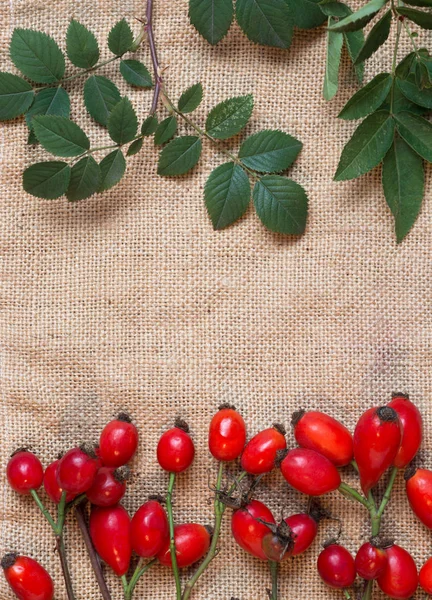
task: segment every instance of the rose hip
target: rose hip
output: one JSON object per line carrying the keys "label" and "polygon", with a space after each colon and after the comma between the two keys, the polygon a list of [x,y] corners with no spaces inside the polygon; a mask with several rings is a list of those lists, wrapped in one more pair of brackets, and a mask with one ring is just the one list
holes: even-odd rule
{"label": "rose hip", "polygon": [[305,494],[312,496],[319,496],[337,489],[341,483],[341,479],[338,471],[333,463],[329,459],[315,451],[304,448],[297,448],[288,452],[281,462],[280,467],[282,474],[288,483],[295,489]]}
{"label": "rose hip", "polygon": [[89,490],[86,493],[88,499],[92,504],[103,507],[112,506],[118,503],[124,495],[126,490],[126,482],[130,476],[130,469],[126,466],[117,468],[111,467],[101,467],[98,471]]}
{"label": "rose hip", "polygon": [[52,580],[49,574],[40,564],[30,557],[22,556],[12,553],[5,555],[1,562],[5,577],[10,587],[19,600],[52,600],[54,596],[54,588]]}
{"label": "rose hip", "polygon": [[[56,460],[49,465],[45,470],[43,482],[44,486],[46,492],[49,497],[54,503],[59,504],[61,500],[63,491],[58,482],[58,469],[60,460]],[[67,492],[66,497],[66,502],[72,501],[75,497],[74,493]]]}
{"label": "rose hip", "polygon": [[274,468],[277,454],[278,451],[286,449],[285,431],[282,426],[277,424],[270,428],[266,429],[258,433],[249,441],[244,449],[241,459],[241,466],[243,470],[253,475],[257,475],[269,472]]}
{"label": "rose hip", "polygon": [[43,481],[43,468],[39,459],[32,453],[26,450],[19,450],[12,455],[7,465],[7,479],[12,489],[16,492],[22,495],[28,495],[33,490],[39,489]]}
{"label": "rose hip", "polygon": [[59,486],[64,490],[73,494],[78,495],[87,491],[91,486],[101,463],[91,447],[82,446],[70,450],[61,458],[58,467],[57,478]]}
{"label": "rose hip", "polygon": [[89,524],[91,538],[96,550],[99,555],[112,569],[119,577],[128,572],[132,552],[130,536],[130,519],[126,510],[120,504],[113,507],[92,507]]}
{"label": "rose hip", "polygon": [[[179,524],[174,527],[174,536],[176,551],[177,564],[179,568],[185,568],[200,560],[207,552],[209,548],[211,539],[210,532],[203,526],[195,523]],[[160,563],[165,566],[172,566],[170,550],[170,542],[167,538],[157,557]]]}
{"label": "rose hip", "polygon": [[262,503],[256,500],[252,500],[249,504],[242,508],[235,510],[232,515],[231,524],[232,533],[236,541],[243,550],[262,560],[267,560],[267,557],[262,547],[264,536],[272,530],[264,523],[275,524],[274,518],[270,510]]}
{"label": "rose hip", "polygon": [[165,432],[160,439],[157,448],[157,459],[161,467],[166,471],[173,473],[179,473],[185,471],[191,464],[194,458],[195,450],[193,442],[189,434],[189,429],[186,423],[178,419],[173,428]]}
{"label": "rose hip", "polygon": [[422,567],[419,574],[419,582],[421,587],[427,594],[432,595],[432,558],[429,558],[426,562]]}
{"label": "rose hip", "polygon": [[360,547],[355,558],[355,565],[357,573],[360,577],[366,580],[376,580],[383,572],[387,563],[387,555],[384,549],[377,547],[372,542],[367,542]]}
{"label": "rose hip", "polygon": [[413,459],[417,453],[422,440],[422,429],[423,427],[421,414],[415,405],[410,401],[409,396],[399,393],[393,395],[392,400],[388,405],[396,411],[402,426],[402,440],[398,452],[394,461],[394,465],[399,468],[405,468]]}
{"label": "rose hip", "polygon": [[210,424],[208,441],[209,445],[209,450],[216,460],[223,461],[232,461],[239,457],[243,450],[246,439],[246,427],[242,416],[236,411],[234,407],[223,405],[214,416]]}
{"label": "rose hip", "polygon": [[331,587],[343,589],[349,587],[354,583],[356,576],[355,566],[353,557],[347,549],[335,543],[326,546],[319,556],[317,563],[318,572],[325,583]]}
{"label": "rose hip", "polygon": [[303,553],[309,548],[316,536],[318,526],[316,521],[308,514],[296,514],[285,519],[277,526],[270,526],[272,530],[264,536],[262,542],[262,549],[268,560],[278,562]]}
{"label": "rose hip", "polygon": [[415,592],[418,586],[418,576],[416,564],[410,554],[404,549],[394,544],[390,547],[386,549],[387,559],[387,563],[383,572],[377,580],[379,588],[390,598],[402,600],[410,598]]}
{"label": "rose hip", "polygon": [[136,452],[138,445],[138,433],[128,414],[121,413],[118,418],[107,424],[100,435],[99,446],[99,455],[104,465],[117,468],[124,465],[130,461]]}
{"label": "rose hip", "polygon": [[164,509],[157,500],[149,500],[140,507],[132,518],[131,525],[131,542],[133,550],[141,557],[148,558],[155,556],[160,552],[169,538],[169,528],[167,516]]}
{"label": "rose hip", "polygon": [[425,469],[417,469],[409,467],[405,472],[406,486],[406,492],[411,508],[420,521],[428,528],[432,530],[432,471]]}

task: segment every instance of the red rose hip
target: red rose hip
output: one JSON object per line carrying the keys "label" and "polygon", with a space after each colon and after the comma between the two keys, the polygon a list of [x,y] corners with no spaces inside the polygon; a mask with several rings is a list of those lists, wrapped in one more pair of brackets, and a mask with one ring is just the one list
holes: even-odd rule
{"label": "red rose hip", "polygon": [[309,548],[316,536],[318,527],[317,523],[309,514],[296,514],[285,519],[276,527],[272,527],[270,531],[263,537],[262,546],[262,550],[269,561],[280,562],[290,557],[301,554]]}
{"label": "red rose hip", "polygon": [[394,466],[400,468],[404,468],[413,460],[419,449],[422,439],[422,432],[423,426],[421,414],[415,405],[410,401],[408,396],[400,393],[393,394],[392,400],[388,405],[396,411],[402,426],[402,440],[398,452],[394,461]]}
{"label": "red rose hip", "polygon": [[99,446],[99,455],[104,465],[111,467],[119,467],[124,465],[130,461],[136,452],[138,445],[138,433],[128,414],[121,413],[118,418],[107,424],[100,435]]}
{"label": "red rose hip", "polygon": [[[194,523],[189,523],[174,526],[174,535],[176,551],[177,564],[179,568],[185,568],[200,560],[207,552],[209,548],[211,539],[210,533],[204,526]],[[160,563],[165,566],[172,566],[170,550],[170,543],[168,538],[157,556]]]}
{"label": "red rose hip", "polygon": [[277,454],[278,451],[286,449],[285,431],[282,426],[277,424],[270,428],[266,429],[258,433],[249,441],[244,449],[241,459],[241,466],[243,470],[253,475],[257,475],[269,472],[274,468]]}
{"label": "red rose hip", "polygon": [[250,554],[263,560],[268,560],[263,548],[263,538],[272,530],[264,523],[275,524],[274,518],[270,510],[262,503],[256,500],[252,500],[248,505],[233,512],[231,522],[231,528],[234,538],[241,548]]}
{"label": "red rose hip", "polygon": [[366,580],[376,580],[383,572],[387,563],[387,556],[385,550],[376,546],[370,542],[367,542],[360,547],[355,558],[355,565],[357,573],[360,577]]}
{"label": "red rose hip", "polygon": [[91,486],[98,470],[100,463],[92,447],[83,446],[71,449],[61,458],[58,466],[57,479],[59,486],[64,490],[73,494],[78,495],[87,491]]}
{"label": "red rose hip", "polygon": [[1,562],[5,577],[11,589],[19,600],[52,600],[54,596],[54,588],[52,580],[47,571],[37,562],[32,558],[18,555],[13,552],[4,556]]}
{"label": "red rose hip", "polygon": [[405,473],[406,485],[406,492],[411,508],[420,521],[428,528],[432,530],[432,471],[425,469],[408,468]]}
{"label": "red rose hip", "polygon": [[354,559],[347,549],[337,544],[333,543],[324,548],[318,557],[317,566],[319,574],[325,583],[331,587],[341,589],[349,587],[355,582],[356,574]]}
{"label": "red rose hip", "polygon": [[[46,492],[49,497],[54,503],[59,504],[61,500],[63,491],[58,482],[58,469],[60,460],[56,460],[49,465],[45,470],[43,482],[44,486]],[[66,497],[66,502],[70,502],[75,498],[75,494],[67,492]]]}
{"label": "red rose hip", "polygon": [[189,434],[189,430],[187,424],[178,419],[173,428],[165,432],[161,437],[158,443],[157,450],[157,459],[161,467],[166,471],[172,473],[179,473],[185,471],[191,464],[194,458],[195,450],[193,442]]}
{"label": "red rose hip", "polygon": [[379,588],[389,597],[398,600],[402,600],[409,599],[415,592],[418,586],[418,576],[416,564],[410,554],[404,549],[395,544],[386,549],[387,559],[386,567],[381,575],[377,580]]}
{"label": "red rose hip", "polygon": [[148,558],[155,556],[160,552],[169,539],[169,528],[167,516],[164,509],[157,500],[149,500],[138,509],[131,521],[131,542],[133,550],[141,557]]}
{"label": "red rose hip", "polygon": [[88,499],[93,505],[105,507],[112,506],[118,503],[124,495],[126,490],[126,482],[130,476],[130,469],[126,466],[115,469],[114,467],[101,467],[98,471],[89,490],[86,493]]}
{"label": "red rose hip", "polygon": [[99,555],[112,569],[119,577],[128,572],[132,552],[130,536],[130,519],[128,513],[121,505],[111,507],[92,507],[89,524],[91,538],[96,550]]}
{"label": "red rose hip", "polygon": [[319,496],[337,489],[341,483],[340,475],[334,464],[326,457],[312,450],[304,448],[297,448],[288,452],[281,462],[280,467],[282,474],[288,483],[295,489],[305,494],[312,496]]}
{"label": "red rose hip", "polygon": [[208,441],[209,445],[209,450],[215,459],[221,461],[232,461],[239,457],[243,450],[246,439],[246,427],[242,416],[236,411],[234,407],[223,405],[214,416],[210,424]]}
{"label": "red rose hip", "polygon": [[32,490],[39,489],[43,481],[43,468],[41,463],[37,456],[26,450],[19,450],[12,455],[7,465],[7,479],[12,489],[19,494],[26,495],[30,494]]}
{"label": "red rose hip", "polygon": [[432,595],[432,558],[429,558],[423,566],[420,571],[419,576],[419,582],[421,587],[427,594]]}

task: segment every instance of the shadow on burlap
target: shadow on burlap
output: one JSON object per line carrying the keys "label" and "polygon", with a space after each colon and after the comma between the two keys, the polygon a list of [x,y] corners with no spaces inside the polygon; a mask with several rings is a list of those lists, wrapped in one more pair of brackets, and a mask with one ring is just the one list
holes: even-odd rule
{"label": "shadow on burlap", "polygon": [[[176,519],[211,522],[207,471],[216,472],[206,449],[207,423],[220,402],[234,402],[246,418],[250,435],[276,420],[287,423],[297,406],[324,408],[353,428],[359,413],[373,403],[385,403],[393,390],[407,391],[423,410],[427,421],[424,448],[427,463],[432,466],[430,425],[432,421],[431,292],[430,280],[432,215],[430,171],[422,213],[413,232],[399,248],[394,241],[391,218],[380,188],[380,168],[354,182],[332,183],[341,148],[355,127],[335,117],[356,86],[347,66],[341,78],[341,93],[328,105],[321,96],[325,49],[323,29],[298,33],[290,52],[254,46],[234,27],[219,47],[211,48],[188,24],[186,1],[156,1],[155,32],[172,97],[200,79],[206,95],[196,117],[202,121],[211,106],[230,95],[255,93],[255,112],[246,132],[278,127],[302,139],[305,147],[290,175],[307,189],[311,205],[307,231],[300,240],[266,232],[252,211],[227,231],[213,233],[202,202],[203,185],[211,169],[224,158],[208,148],[194,173],[178,179],[160,179],[156,174],[157,153],[149,141],[139,155],[128,160],[127,176],[114,190],[79,203],[37,200],[23,193],[20,174],[27,165],[46,156],[39,148],[25,147],[27,131],[22,118],[1,128],[1,304],[2,478],[8,454],[21,445],[31,446],[46,462],[79,441],[96,438],[103,424],[121,408],[130,411],[141,431],[141,448],[133,464],[137,475],[124,503],[132,512],[149,493],[164,492],[168,478],[156,466],[155,447],[159,435],[178,414],[189,421],[198,451],[193,468],[180,478],[175,501]],[[42,28],[63,43],[69,18],[78,18],[104,39],[117,18],[143,15],[144,2],[11,0],[0,7],[2,69],[9,69],[8,42],[15,26]],[[225,525],[221,553],[195,590],[196,599],[264,600],[269,580],[266,566],[248,556],[233,544]],[[14,549],[40,559],[55,577],[58,600],[66,600],[51,535],[32,503],[11,493],[2,479],[1,553]],[[334,532],[334,524],[325,523],[315,546],[305,556],[282,567],[281,597],[291,600],[339,598],[321,583],[314,568],[320,542]],[[413,553],[419,565],[431,553],[431,538],[409,512],[400,482],[384,528]],[[75,525],[70,525],[67,538],[78,600],[95,600],[100,597]],[[369,533],[364,513],[333,494],[324,503],[343,519],[342,542],[354,551]],[[306,499],[288,489],[275,473],[258,497],[268,498],[274,511],[304,509]],[[136,596],[160,600],[174,597],[170,572],[157,567],[141,583]],[[87,117],[79,95],[73,92],[73,117],[87,130],[94,145],[108,142],[105,132]],[[123,88],[144,119],[152,93]],[[367,78],[390,65],[391,44],[368,67]],[[121,598],[119,582],[111,581],[114,600]],[[0,600],[12,597],[0,578]],[[114,64],[103,71],[119,80]],[[151,66],[146,47],[138,55]],[[239,138],[228,143],[237,150]]]}

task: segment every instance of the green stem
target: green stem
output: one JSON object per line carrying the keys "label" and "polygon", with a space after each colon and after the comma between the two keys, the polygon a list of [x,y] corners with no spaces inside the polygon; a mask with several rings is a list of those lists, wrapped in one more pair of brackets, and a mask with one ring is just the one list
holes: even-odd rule
{"label": "green stem", "polygon": [[[397,22],[397,29],[395,45],[393,54],[392,67],[392,74],[393,78],[391,90],[390,101],[390,113],[393,114],[394,94],[395,83],[396,79],[395,79],[397,63],[397,57],[402,26],[402,22],[401,22],[398,17]],[[394,0],[392,0],[392,6],[394,10]]]}
{"label": "green stem", "polygon": [[398,474],[398,470],[397,467],[393,467],[390,476],[388,484],[381,503],[377,512],[378,516],[382,516],[387,505],[391,497],[392,490]]}
{"label": "green stem", "polygon": [[351,596],[347,589],[342,590],[344,591],[345,598],[349,600],[351,600]]}
{"label": "green stem", "polygon": [[123,587],[124,592],[125,600],[129,600],[130,598],[128,582],[125,574],[124,576],[121,576],[121,580]]}
{"label": "green stem", "polygon": [[402,22],[403,26],[407,34],[410,39],[414,51],[416,55],[420,58],[420,53],[414,38],[413,37],[409,25],[405,19]]}
{"label": "green stem", "polygon": [[172,566],[175,581],[176,591],[176,600],[181,600],[181,587],[179,571],[177,563],[174,530],[174,523],[172,505],[172,498],[175,481],[175,473],[170,473],[169,483],[166,501],[169,524],[170,542],[170,550]]}
{"label": "green stem", "polygon": [[358,492],[347,484],[342,482],[338,489],[341,494],[347,497],[360,503],[364,506],[370,511],[371,507],[370,502],[365,498]]}
{"label": "green stem", "polygon": [[38,495],[36,491],[37,490],[31,490],[31,494],[36,504],[40,510],[43,515],[49,523],[51,526],[55,534],[57,534],[57,525],[50,513],[44,505]]}
{"label": "green stem", "polygon": [[141,576],[145,574],[157,561],[157,559],[153,559],[145,565],[142,564],[142,560],[140,560],[132,576],[128,586],[127,590],[125,590],[125,600],[129,600],[132,598],[134,590]]}
{"label": "green stem", "polygon": [[373,580],[368,580],[370,581],[365,582],[365,587],[364,592],[362,598],[362,600],[371,600],[372,598],[373,584],[374,583]]}
{"label": "green stem", "polygon": [[278,600],[278,581],[279,563],[278,563],[274,561],[269,561],[269,565],[271,574],[272,584],[271,596],[271,600]]}

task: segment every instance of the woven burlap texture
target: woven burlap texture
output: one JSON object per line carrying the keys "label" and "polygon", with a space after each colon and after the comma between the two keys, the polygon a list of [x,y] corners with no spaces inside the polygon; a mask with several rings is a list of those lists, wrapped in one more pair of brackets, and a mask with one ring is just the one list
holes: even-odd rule
{"label": "woven burlap texture", "polygon": [[[212,168],[224,161],[220,153],[206,146],[201,162],[189,176],[165,180],[156,175],[157,151],[149,141],[140,154],[128,160],[127,174],[121,184],[109,192],[78,203],[38,200],[22,192],[22,169],[47,155],[40,149],[26,146],[27,130],[22,118],[1,127],[1,425],[1,552],[16,550],[41,560],[55,578],[58,600],[66,599],[51,532],[30,500],[11,493],[3,478],[7,457],[16,447],[30,446],[45,463],[81,440],[96,439],[101,428],[120,409],[129,410],[139,428],[142,443],[134,464],[135,477],[124,503],[133,512],[148,494],[165,492],[168,477],[156,466],[155,447],[159,436],[179,414],[189,422],[198,452],[193,468],[180,477],[175,498],[176,520],[212,522],[208,477],[214,480],[216,466],[209,457],[206,442],[208,422],[220,402],[233,402],[245,415],[249,436],[276,420],[288,424],[292,411],[300,406],[326,409],[352,428],[361,411],[374,404],[387,402],[393,390],[408,391],[425,413],[424,460],[432,467],[430,426],[432,422],[431,289],[430,277],[432,216],[430,169],[423,210],[411,235],[397,248],[390,215],[382,195],[379,169],[355,181],[335,184],[332,179],[341,149],[356,125],[335,118],[356,87],[346,61],[341,78],[341,90],[334,102],[326,103],[321,94],[325,52],[325,29],[298,32],[289,52],[252,45],[234,25],[225,40],[213,49],[189,26],[186,0],[155,0],[155,33],[168,88],[173,97],[200,79],[206,94],[195,118],[202,123],[208,109],[226,97],[254,92],[255,111],[246,133],[265,128],[280,128],[303,140],[304,148],[290,175],[306,188],[311,205],[306,234],[300,238],[278,236],[265,230],[252,210],[236,225],[222,232],[213,232],[202,199],[204,183]],[[63,47],[69,18],[75,17],[97,33],[105,57],[108,30],[120,18],[144,15],[143,0],[9,0],[1,3],[1,69],[11,70],[7,47],[14,27],[33,27],[51,33]],[[218,558],[196,587],[194,599],[263,600],[270,581],[266,565],[245,554],[230,538],[227,514]],[[314,547],[303,557],[282,566],[281,598],[292,600],[341,598],[340,592],[331,592],[319,579],[314,566],[321,542],[338,529],[336,523],[324,522]],[[431,552],[430,534],[412,517],[400,480],[383,527],[421,563]],[[78,600],[95,600],[100,598],[76,525],[70,520],[67,541]],[[343,520],[342,541],[353,553],[368,534],[367,518],[362,509],[333,494],[323,503]],[[267,479],[257,497],[268,499],[276,514],[305,508],[306,499],[286,487],[277,473]],[[170,571],[157,567],[139,585],[136,597],[163,600],[174,597]],[[94,146],[108,141],[106,132],[87,117],[77,83],[73,85],[73,117],[87,130]],[[391,66],[392,41],[368,64],[366,80]],[[143,119],[149,109],[152,93],[123,87]],[[109,578],[114,600],[122,598],[119,582]],[[120,82],[116,63],[102,72]],[[0,600],[13,597],[0,577]],[[150,68],[147,46],[137,54]],[[227,144],[237,150],[240,138]]]}

